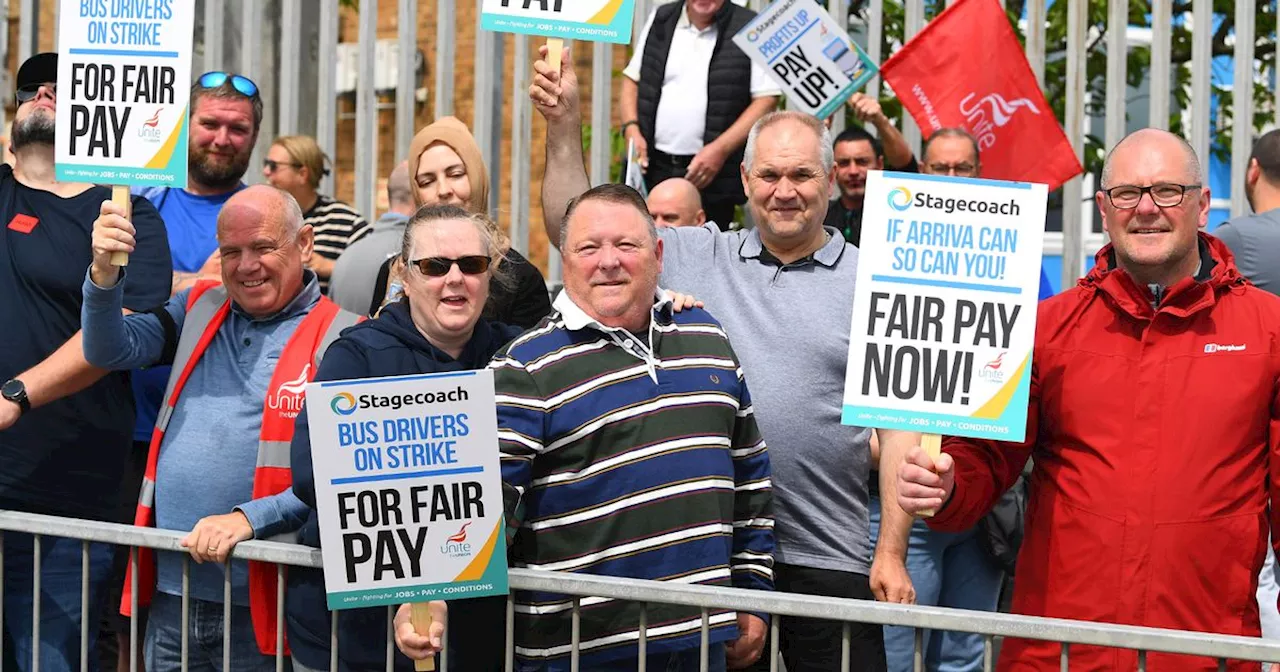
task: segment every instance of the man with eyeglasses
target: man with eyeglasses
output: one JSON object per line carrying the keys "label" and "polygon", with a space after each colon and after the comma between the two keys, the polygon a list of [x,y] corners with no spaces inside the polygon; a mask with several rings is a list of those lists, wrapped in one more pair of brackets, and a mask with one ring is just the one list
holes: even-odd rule
{"label": "man with eyeglasses", "polygon": [[[976,139],[963,128],[948,127],[934,131],[925,141],[922,153],[924,161],[920,166],[920,173],[927,174],[966,177],[979,177],[981,173],[980,151]],[[1053,289],[1047,275],[1042,268],[1040,276],[1039,298],[1042,300],[1053,295]]]}
{"label": "man with eyeglasses", "polygon": [[[932,529],[956,531],[973,526],[1034,456],[1024,542],[1019,557],[1012,609],[1016,613],[1257,637],[1261,633],[1254,594],[1270,531],[1280,522],[1280,484],[1280,299],[1246,282],[1223,242],[1198,230],[1206,223],[1211,201],[1199,160],[1186,141],[1162,130],[1145,129],[1126,136],[1107,156],[1095,200],[1111,242],[1097,254],[1095,266],[1080,284],[1040,304],[1028,407],[1027,439],[1020,443],[947,438],[937,460],[914,448],[897,470],[899,502],[907,512],[938,511],[927,523]],[[1061,664],[1060,644],[1005,639],[999,670],[1058,670]],[[1071,666],[1083,669],[1133,669],[1139,665],[1136,651],[1072,645]],[[1166,671],[1215,669],[1217,661],[1150,652],[1147,666]],[[1257,670],[1257,664],[1228,660],[1227,670]]]}
{"label": "man with eyeglasses", "polygon": [[[90,259],[90,229],[102,203],[111,199],[110,188],[55,180],[55,112],[57,104],[57,53],[42,53],[25,60],[16,75],[17,104],[12,131],[13,166],[0,165],[0,220],[5,225],[0,242],[0,314],[5,317],[0,342],[0,448],[0,509],[119,522],[118,493],[129,448],[133,417],[127,375],[91,366],[80,355],[81,297],[77,290]],[[88,650],[94,653],[98,612],[81,614],[81,542],[44,536],[40,549],[40,642],[33,641],[33,538],[10,531],[3,536],[4,632],[7,653],[23,671],[33,666],[33,652],[38,649],[40,670],[79,670],[81,619],[90,620]],[[132,218],[137,240],[116,310],[147,311],[163,303],[168,294],[170,261],[164,226],[149,202],[134,197]],[[89,544],[87,585],[89,605],[99,605],[111,570],[112,546]],[[90,655],[90,669],[96,669],[96,656]]]}

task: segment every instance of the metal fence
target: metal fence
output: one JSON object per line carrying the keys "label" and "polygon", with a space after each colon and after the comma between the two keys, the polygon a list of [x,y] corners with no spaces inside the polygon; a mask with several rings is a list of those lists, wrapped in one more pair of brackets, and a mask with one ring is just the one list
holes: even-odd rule
{"label": "metal fence", "polygon": [[[396,147],[403,153],[414,132],[425,61],[433,62],[433,117],[455,113],[455,67],[460,34],[474,35],[474,69],[477,75],[470,123],[490,169],[490,210],[498,210],[501,184],[510,186],[509,222],[517,250],[528,252],[532,185],[530,165],[542,148],[534,144],[528,95],[535,38],[479,31],[480,0],[394,0],[397,46],[396,51],[378,49],[379,0],[358,0],[348,3],[359,8],[355,96],[354,206],[365,215],[373,215],[378,179],[393,167],[378,164],[378,110],[393,105],[379,102],[379,94],[394,95]],[[1028,59],[1043,87],[1047,60],[1066,59],[1064,128],[1079,157],[1083,157],[1086,137],[1100,120],[1106,147],[1136,126],[1169,127],[1170,111],[1179,112],[1193,147],[1202,158],[1209,155],[1215,116],[1211,92],[1215,19],[1212,0],[1149,0],[1150,98],[1148,119],[1128,118],[1127,57],[1131,44],[1130,0],[1106,0],[1106,23],[1090,24],[1089,0],[1065,0],[1065,52],[1045,54],[1051,0],[1026,0],[1022,21]],[[195,68],[237,69],[265,83],[267,111],[262,138],[290,132],[312,133],[329,156],[337,156],[338,76],[345,66],[338,62],[340,0],[193,0],[198,7]],[[1276,36],[1256,31],[1274,6],[1269,0],[1234,0],[1235,31],[1229,38],[1234,86],[1229,86],[1235,128],[1253,129],[1256,86],[1275,92],[1274,59],[1266,72],[1256,54],[1273,52]],[[1083,270],[1085,257],[1103,244],[1103,235],[1095,230],[1091,205],[1092,181],[1083,175],[1064,185],[1062,232],[1046,235],[1046,255],[1062,255],[1063,284],[1073,283]],[[583,79],[591,82],[589,164],[593,184],[608,180],[615,72],[613,51],[604,44],[590,45],[593,65]],[[845,23],[852,3],[866,19],[849,26],[874,60],[883,62],[886,0],[824,0],[832,16]],[[0,9],[17,4],[17,62],[42,47],[40,21],[56,21],[56,3],[37,0],[0,0]],[[1249,131],[1234,133],[1230,148],[1230,195],[1218,194],[1213,204],[1235,216],[1247,211],[1243,178],[1253,137]],[[1190,103],[1179,111],[1174,89],[1171,38],[1177,26],[1191,27],[1190,81],[1181,85]],[[905,17],[902,34],[890,36],[891,50],[921,30],[933,0],[889,0],[901,4]],[[1106,71],[1090,73],[1086,56],[1105,25]],[[639,32],[651,8],[670,0],[636,0],[635,32]],[[434,8],[434,33],[419,35],[420,11]],[[1105,101],[1090,101],[1087,83],[1105,79]],[[908,119],[902,124],[910,145],[919,148],[920,130]],[[477,26],[462,26],[457,9],[470,3]],[[548,278],[559,280],[559,255],[548,252]],[[877,77],[868,84],[868,91],[890,96]],[[258,166],[267,148],[259,141],[251,166]],[[0,51],[9,52],[7,31],[0,31]],[[1086,110],[1102,102],[1105,112],[1095,118]],[[379,68],[397,73],[379,85]],[[764,7],[767,0],[745,0],[755,10]],[[507,42],[511,42],[512,68],[506,69]],[[7,81],[0,78],[0,94],[9,96]],[[321,186],[333,194],[332,176]],[[504,154],[510,161],[510,171],[502,172]]]}
{"label": "metal fence", "polygon": [[[1069,670],[1072,645],[1090,645],[1137,650],[1137,669],[1145,672],[1149,652],[1193,655],[1219,659],[1219,670],[1226,670],[1227,660],[1280,661],[1280,643],[1242,637],[931,607],[893,605],[866,601],[531,570],[511,569],[511,590],[545,591],[573,595],[571,670],[579,670],[580,605],[588,597],[641,602],[638,649],[643,653],[646,643],[646,604],[674,604],[702,609],[702,670],[706,672],[710,610],[724,609],[771,614],[770,669],[775,672],[782,667],[778,651],[779,618],[797,617],[825,619],[846,622],[841,670],[855,669],[858,661],[850,660],[850,622],[875,623],[916,628],[915,670],[923,670],[922,634],[925,629],[977,633],[984,636],[984,670],[993,670],[996,639],[1012,637],[1061,643],[1061,670]],[[54,536],[82,540],[82,612],[89,611],[88,593],[89,542],[97,542],[180,553],[184,556],[182,670],[186,670],[188,643],[187,551],[179,545],[185,535],[179,532],[0,510],[0,563],[3,567],[3,532],[27,533],[35,537],[34,574],[40,576],[40,539]],[[283,629],[284,568],[288,566],[321,567],[319,549],[267,541],[246,541],[235,546],[233,558],[274,563],[278,565],[278,622]],[[224,593],[223,670],[230,670],[230,581],[228,577]],[[506,670],[513,670],[514,640],[514,599],[508,598],[505,638]],[[139,636],[136,618],[130,622],[130,669],[137,669]],[[81,670],[88,669],[87,629],[96,619],[81,619]],[[33,584],[35,639],[39,637],[40,586],[38,577]],[[336,618],[331,638],[330,670],[338,670]],[[393,647],[391,624],[394,609],[389,607],[386,645],[389,655]],[[441,668],[449,671],[447,647],[441,654]],[[277,655],[277,670],[286,669],[283,655]],[[646,669],[642,655],[638,670]],[[0,602],[6,588],[0,583]],[[39,672],[37,660],[30,669]],[[388,654],[387,671],[393,668]],[[279,631],[277,643],[285,636]]]}

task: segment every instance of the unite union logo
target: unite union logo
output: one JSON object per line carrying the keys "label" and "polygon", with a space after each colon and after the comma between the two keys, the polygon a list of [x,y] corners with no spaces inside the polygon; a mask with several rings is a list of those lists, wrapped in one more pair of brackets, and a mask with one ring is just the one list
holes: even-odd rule
{"label": "unite union logo", "polygon": [[472,545],[466,542],[467,536],[467,528],[471,525],[473,521],[467,521],[458,532],[447,538],[446,543],[441,545],[440,550],[441,554],[446,556],[455,558],[468,557],[473,555]]}
{"label": "unite union logo", "polygon": [[910,191],[904,187],[897,187],[889,192],[888,197],[888,204],[894,209],[898,211],[905,211],[911,206],[913,197]]}
{"label": "unite union logo", "polygon": [[985,380],[996,383],[1002,383],[1004,380],[1004,372],[1001,370],[1003,365],[1003,358],[1008,352],[1003,350],[995,359],[988,362],[979,370],[979,377]]}

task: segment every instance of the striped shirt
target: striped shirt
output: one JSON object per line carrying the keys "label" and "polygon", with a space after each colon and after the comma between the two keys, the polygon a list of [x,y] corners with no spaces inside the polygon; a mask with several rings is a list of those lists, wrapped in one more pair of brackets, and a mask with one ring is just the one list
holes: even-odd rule
{"label": "striped shirt", "polygon": [[[312,226],[315,234],[314,252],[327,259],[336,260],[348,246],[368,234],[371,229],[365,219],[348,205],[324,195],[318,195],[315,203],[304,215],[304,224]],[[321,291],[327,294],[328,288],[328,278],[321,278],[320,283]]]}
{"label": "striped shirt", "polygon": [[[720,324],[705,311],[695,309],[673,314],[668,296],[656,302],[647,336],[597,324],[562,292],[551,315],[500,351],[494,360],[502,473],[514,567],[771,590],[774,546],[769,458],[755,421],[741,367]],[[561,594],[517,592],[515,608],[516,654],[523,659],[559,659],[569,655],[572,601]],[[582,599],[580,652],[583,668],[637,655],[639,604],[595,598]],[[647,611],[648,654],[694,649],[700,645],[701,615],[697,608],[654,604]],[[709,615],[711,643],[737,638],[736,614],[714,609]]]}

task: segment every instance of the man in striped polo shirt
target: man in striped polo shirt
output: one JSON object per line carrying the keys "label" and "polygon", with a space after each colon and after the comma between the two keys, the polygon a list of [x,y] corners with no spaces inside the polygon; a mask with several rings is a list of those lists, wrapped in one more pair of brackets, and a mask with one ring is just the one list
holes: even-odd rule
{"label": "man in striped polo shirt", "polygon": [[[750,397],[736,356],[718,322],[699,308],[674,314],[670,296],[658,286],[663,247],[642,197],[629,187],[603,184],[574,200],[560,229],[566,287],[554,304],[556,312],[507,346],[494,361],[502,468],[514,565],[527,568],[771,590],[774,546],[769,458],[755,422]],[[555,593],[517,592],[515,611],[517,670],[569,670],[572,599]],[[581,602],[581,665],[590,670],[636,670],[640,604],[590,598]],[[698,670],[702,618],[697,608],[654,604],[647,611],[648,669]],[[761,654],[768,616],[715,610],[709,613],[709,670],[749,665]]]}

